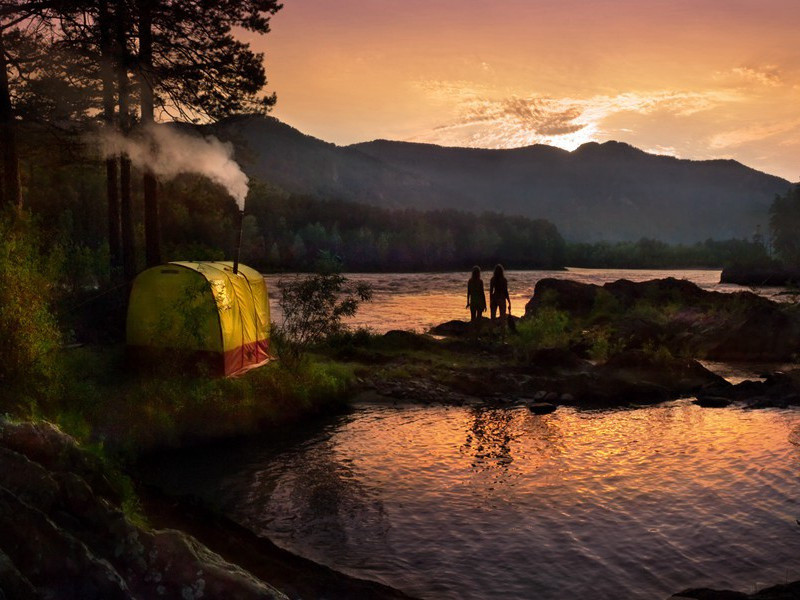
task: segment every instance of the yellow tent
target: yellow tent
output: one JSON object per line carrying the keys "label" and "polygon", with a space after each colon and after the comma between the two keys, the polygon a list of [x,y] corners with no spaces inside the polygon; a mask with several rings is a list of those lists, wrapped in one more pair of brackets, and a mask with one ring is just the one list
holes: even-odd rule
{"label": "yellow tent", "polygon": [[269,360],[270,317],[267,286],[262,275],[252,268],[239,264],[238,273],[234,276],[232,262],[173,262],[146,270],[138,275],[133,284],[127,315],[127,344],[134,357],[143,358],[163,356],[163,351],[170,351],[170,355],[197,357],[207,361],[215,373],[231,375]]}

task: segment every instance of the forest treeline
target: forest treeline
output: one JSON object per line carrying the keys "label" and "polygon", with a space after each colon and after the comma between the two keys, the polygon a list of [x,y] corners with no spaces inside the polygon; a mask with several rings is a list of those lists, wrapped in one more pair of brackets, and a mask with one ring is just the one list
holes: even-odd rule
{"label": "forest treeline", "polygon": [[[730,264],[757,264],[769,259],[766,240],[756,237],[750,240],[708,240],[691,245],[673,245],[646,238],[633,242],[566,243],[554,225],[545,220],[492,213],[477,214],[453,210],[386,209],[353,202],[292,195],[254,180],[246,203],[241,261],[264,271],[312,270],[321,250],[340,257],[347,271],[399,271],[467,269],[473,265],[500,262],[509,268],[558,269],[568,266],[594,268],[718,268]],[[105,182],[102,167],[89,161],[74,165],[66,158],[40,155],[23,168],[27,199],[47,239],[59,244],[70,259],[65,269],[76,287],[107,276]],[[223,189],[200,176],[184,175],[158,185],[164,260],[229,259],[233,257],[238,208]],[[145,266],[143,247],[144,230],[141,225],[135,229],[138,269]],[[794,235],[773,236],[776,251],[786,254],[793,245]],[[783,231],[781,224],[794,222],[786,216],[774,219],[774,230]],[[135,205],[134,222],[143,223],[143,207]],[[141,193],[140,178],[133,178],[134,197]],[[781,202],[781,215],[788,211]]]}

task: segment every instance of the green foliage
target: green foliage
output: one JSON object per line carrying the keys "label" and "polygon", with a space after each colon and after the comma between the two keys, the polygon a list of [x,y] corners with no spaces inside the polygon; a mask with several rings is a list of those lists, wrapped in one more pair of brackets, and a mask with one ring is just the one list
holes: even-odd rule
{"label": "green foliage", "polygon": [[183,373],[140,375],[128,371],[122,347],[105,348],[78,348],[63,353],[63,370],[67,375],[58,403],[47,416],[84,441],[105,448],[109,455],[133,458],[139,453],[157,448],[253,433],[338,406],[347,396],[355,381],[351,367],[308,355],[291,370],[279,360],[235,378],[219,378]]}
{"label": "green foliage", "polygon": [[800,266],[800,213],[800,184],[795,184],[784,196],[777,195],[770,209],[770,227],[772,235],[774,251],[785,264],[794,267]]}
{"label": "green foliage", "polygon": [[642,350],[652,358],[654,364],[667,366],[672,363],[674,359],[673,353],[670,350],[666,345],[653,342],[649,342],[643,345]]}
{"label": "green foliage", "polygon": [[353,284],[340,272],[341,264],[329,257],[324,256],[318,264],[318,273],[289,281],[283,280],[279,282],[280,296],[279,303],[284,315],[284,320],[278,329],[278,334],[275,338],[281,357],[291,362],[297,361],[308,348],[342,332],[345,328],[343,319],[355,315],[360,304],[371,300],[373,292],[369,284],[361,282]]}
{"label": "green foliage", "polygon": [[585,331],[583,334],[584,339],[589,345],[588,353],[590,358],[595,361],[602,362],[614,355],[620,352],[624,349],[624,341],[619,338],[613,328],[609,327],[598,327]]}
{"label": "green foliage", "polygon": [[25,397],[27,401],[41,399],[56,381],[56,373],[53,367],[52,355],[59,347],[61,342],[58,328],[50,306],[54,283],[45,275],[45,259],[38,250],[35,232],[31,226],[13,217],[2,217],[0,221],[0,341],[0,396],[5,406],[14,401],[18,403]]}
{"label": "green foliage", "polygon": [[537,311],[535,315],[518,322],[516,326],[517,335],[513,339],[516,348],[524,354],[533,350],[544,348],[564,348],[568,346],[570,339],[570,317],[567,313],[545,305]]}

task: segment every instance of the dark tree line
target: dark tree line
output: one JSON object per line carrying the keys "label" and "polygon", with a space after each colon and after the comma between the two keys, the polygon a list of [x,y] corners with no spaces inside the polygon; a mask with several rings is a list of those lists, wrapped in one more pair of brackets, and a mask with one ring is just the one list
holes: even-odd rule
{"label": "dark tree line", "polygon": [[757,264],[769,260],[766,248],[760,239],[746,240],[731,239],[718,241],[710,239],[690,245],[670,245],[664,242],[647,238],[643,238],[636,242],[615,242],[573,243],[568,246],[566,261],[570,266],[590,268],[640,268],[659,269],[682,268],[720,268],[731,263],[744,264]]}
{"label": "dark tree line", "polygon": [[[20,176],[19,128],[36,124],[45,126],[39,133],[58,128],[71,134],[91,126],[129,136],[141,135],[159,117],[193,121],[212,120],[242,112],[266,112],[275,103],[275,96],[261,94],[266,82],[262,57],[232,35],[235,27],[263,34],[268,33],[270,18],[281,7],[277,0],[26,0],[1,0],[0,5],[0,150],[2,169],[0,205],[22,208],[24,186]],[[121,267],[127,281],[136,273],[136,213],[130,158],[123,153],[105,160],[107,235],[112,270]],[[161,261],[158,180],[146,168],[141,174],[145,260],[148,266]]]}
{"label": "dark tree line", "polygon": [[268,269],[309,269],[321,251],[341,256],[347,270],[439,270],[468,268],[475,264],[502,262],[510,268],[561,268],[564,264],[565,243],[555,226],[547,221],[489,213],[481,215],[452,210],[424,211],[411,209],[393,210],[344,201],[321,200],[306,196],[291,196],[256,187],[248,199],[248,216],[245,220],[244,252],[252,263]]}
{"label": "dark tree line", "polygon": [[777,258],[787,266],[795,269],[800,268],[800,184],[795,184],[783,195],[778,195],[771,206],[770,211],[770,226],[772,247]]}

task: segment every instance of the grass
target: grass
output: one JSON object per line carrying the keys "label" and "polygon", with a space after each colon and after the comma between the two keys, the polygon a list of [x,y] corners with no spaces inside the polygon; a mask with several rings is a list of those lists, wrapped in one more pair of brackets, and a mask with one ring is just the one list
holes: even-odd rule
{"label": "grass", "polygon": [[39,415],[59,424],[64,430],[83,442],[97,445],[112,455],[128,458],[160,448],[197,443],[231,436],[251,434],[298,419],[306,415],[326,411],[344,402],[356,379],[352,367],[313,354],[289,370],[276,361],[236,378],[224,378],[190,375],[164,368],[161,373],[138,373],[127,370],[122,347],[86,347],[65,351],[61,358],[62,383],[58,398],[38,406]]}

